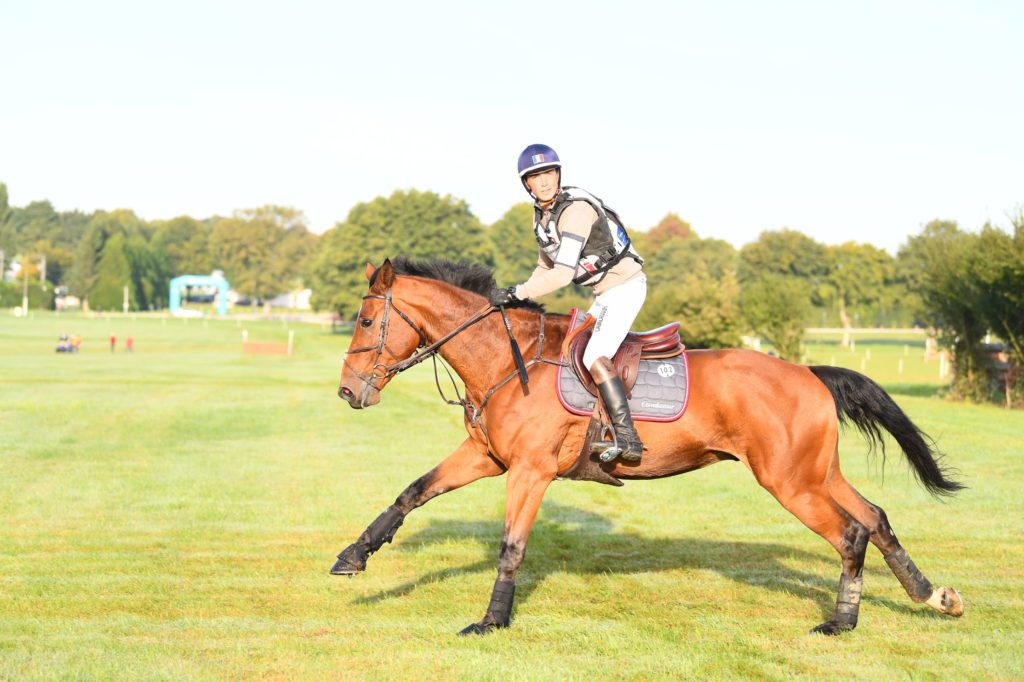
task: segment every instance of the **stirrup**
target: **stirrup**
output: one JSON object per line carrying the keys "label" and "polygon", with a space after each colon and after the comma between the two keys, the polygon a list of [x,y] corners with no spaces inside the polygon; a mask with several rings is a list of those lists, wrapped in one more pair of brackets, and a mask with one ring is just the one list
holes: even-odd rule
{"label": "stirrup", "polygon": [[624,448],[616,443],[610,443],[605,442],[609,446],[600,453],[598,457],[601,462],[606,463],[611,462],[621,455],[624,451]]}
{"label": "stirrup", "polygon": [[640,441],[638,435],[636,435],[635,444],[640,446],[640,453],[629,456],[622,456],[629,450],[628,445],[620,440],[613,426],[609,425],[605,425],[601,435],[603,436],[606,432],[610,432],[611,436],[611,440],[605,440],[593,441],[590,445],[592,453],[597,454],[600,461],[604,463],[608,463],[620,457],[626,462],[637,462],[641,459],[643,450],[648,449]]}
{"label": "stirrup", "polygon": [[[606,463],[612,461],[621,454],[623,448],[619,443],[617,436],[613,427],[609,424],[603,424],[599,435],[601,439],[592,441],[590,444],[591,453],[599,455],[599,460]],[[605,439],[607,435],[610,435],[610,440]]]}

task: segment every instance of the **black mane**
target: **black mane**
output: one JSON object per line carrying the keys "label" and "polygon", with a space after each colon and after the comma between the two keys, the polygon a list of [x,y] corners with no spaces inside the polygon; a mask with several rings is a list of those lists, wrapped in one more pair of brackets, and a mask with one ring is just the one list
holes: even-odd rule
{"label": "black mane", "polygon": [[[462,261],[455,262],[442,259],[414,260],[405,256],[398,256],[390,261],[396,275],[414,276],[441,281],[482,296],[486,298],[496,285],[493,272],[485,267],[478,264]],[[521,301],[508,306],[544,311],[543,305],[531,301]],[[371,281],[375,280],[377,272],[375,272]]]}

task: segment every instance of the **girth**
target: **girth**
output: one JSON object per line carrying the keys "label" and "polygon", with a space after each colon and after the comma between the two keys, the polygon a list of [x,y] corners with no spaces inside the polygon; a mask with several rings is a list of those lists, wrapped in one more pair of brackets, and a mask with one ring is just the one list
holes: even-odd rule
{"label": "girth", "polygon": [[[676,356],[684,351],[679,332],[680,322],[673,322],[655,329],[642,332],[629,332],[612,359],[612,363],[622,380],[627,392],[631,391],[637,379],[640,360],[668,358]],[[565,361],[569,362],[585,388],[594,396],[598,396],[597,388],[588,368],[584,367],[583,356],[587,345],[593,333],[595,318],[590,316],[583,324],[568,332],[562,344],[562,356]]]}

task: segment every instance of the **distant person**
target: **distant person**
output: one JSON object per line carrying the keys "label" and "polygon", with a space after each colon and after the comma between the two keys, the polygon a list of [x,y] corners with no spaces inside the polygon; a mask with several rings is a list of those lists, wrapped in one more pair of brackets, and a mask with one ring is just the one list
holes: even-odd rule
{"label": "distant person", "polygon": [[127,352],[132,353],[133,349],[134,342],[133,341],[133,337],[129,336],[125,338],[125,345]]}
{"label": "distant person", "polygon": [[111,334],[109,338],[110,350],[111,353],[115,352],[116,346],[116,335],[112,334]]}
{"label": "distant person", "polygon": [[534,235],[539,247],[538,265],[529,278],[516,286],[493,290],[489,298],[492,305],[504,305],[517,300],[539,297],[574,283],[593,288],[595,299],[588,312],[596,321],[593,333],[585,349],[583,360],[596,384],[613,426],[619,447],[617,451],[607,450],[606,455],[633,462],[640,461],[644,447],[634,426],[624,386],[611,361],[646,299],[647,283],[642,267],[643,261],[633,248],[619,216],[598,198],[580,188],[562,185],[560,158],[548,145],[532,144],[519,155],[518,168],[520,180],[534,201]]}
{"label": "distant person", "polygon": [[79,352],[82,344],[82,340],[80,336],[74,334],[71,338],[71,344],[74,352]]}

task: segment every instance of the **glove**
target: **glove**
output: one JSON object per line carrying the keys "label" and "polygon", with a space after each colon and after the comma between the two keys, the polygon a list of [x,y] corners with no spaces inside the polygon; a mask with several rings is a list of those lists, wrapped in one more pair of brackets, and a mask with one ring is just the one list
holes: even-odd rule
{"label": "glove", "polygon": [[518,300],[515,295],[515,286],[511,286],[506,288],[493,288],[488,297],[490,304],[497,307],[507,305],[517,300]]}

